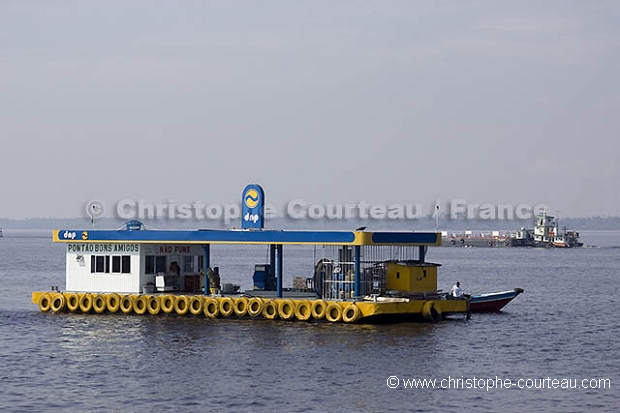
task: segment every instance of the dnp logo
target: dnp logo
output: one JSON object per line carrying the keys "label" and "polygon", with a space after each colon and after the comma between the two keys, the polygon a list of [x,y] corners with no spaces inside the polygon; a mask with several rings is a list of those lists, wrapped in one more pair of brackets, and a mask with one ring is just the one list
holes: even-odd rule
{"label": "dnp logo", "polygon": [[248,189],[244,196],[244,202],[247,207],[251,209],[256,207],[258,205],[260,198],[260,196],[257,190],[253,188],[249,188],[251,189]]}
{"label": "dnp logo", "polygon": [[77,235],[75,231],[72,231],[67,230],[63,231],[59,231],[59,238],[64,239],[69,239],[73,240],[75,239]]}
{"label": "dnp logo", "polygon": [[264,192],[261,186],[257,184],[250,184],[245,187],[242,197],[242,229],[263,229],[264,207]]}

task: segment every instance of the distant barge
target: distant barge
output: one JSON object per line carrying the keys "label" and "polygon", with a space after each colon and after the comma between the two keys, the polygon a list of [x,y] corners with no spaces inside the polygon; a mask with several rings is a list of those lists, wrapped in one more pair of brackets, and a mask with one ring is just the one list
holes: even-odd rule
{"label": "distant barge", "polygon": [[[412,321],[438,321],[450,315],[469,316],[469,298],[450,299],[437,291],[437,270],[440,265],[426,261],[427,247],[441,245],[441,234],[430,232],[300,231],[267,230],[262,228],[262,187],[251,185],[244,189],[242,223],[245,228],[240,230],[148,230],[138,221],[129,221],[121,230],[54,230],[53,241],[66,244],[66,291],[53,290],[32,293],[32,301],[44,312],[108,313],[192,316],[211,318],[226,317],[357,323]],[[210,249],[211,245],[264,245],[269,257],[268,262],[255,265],[252,290],[240,291],[229,283],[221,284],[219,273],[212,265]],[[283,261],[285,246],[309,245],[323,257],[308,269],[308,277],[295,280],[294,288],[283,288]]]}
{"label": "distant barge", "polygon": [[555,248],[571,248],[582,247],[583,243],[579,241],[579,233],[575,231],[568,231],[566,227],[558,228],[558,224],[554,217],[546,214],[536,216],[535,224],[533,229],[528,229],[522,228],[514,233],[503,233],[499,231],[493,231],[489,233],[476,233],[472,231],[467,231],[459,233],[451,233],[447,231],[442,231],[442,239],[441,246],[456,247],[532,247]]}

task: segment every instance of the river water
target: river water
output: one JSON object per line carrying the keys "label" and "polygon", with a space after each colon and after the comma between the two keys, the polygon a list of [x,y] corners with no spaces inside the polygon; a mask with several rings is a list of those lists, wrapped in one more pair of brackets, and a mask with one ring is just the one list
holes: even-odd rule
{"label": "river water", "polygon": [[[4,411],[208,411],[362,411],[366,412],[443,411],[613,412],[619,410],[620,335],[618,327],[620,256],[620,231],[581,231],[582,240],[592,247],[571,250],[518,248],[430,248],[426,259],[441,263],[439,284],[445,291],[458,279],[467,292],[493,292],[520,287],[526,290],[499,314],[474,314],[470,320],[456,319],[433,324],[354,325],[163,316],[93,315],[41,313],[30,300],[31,291],[47,290],[54,284],[64,289],[64,245],[51,243],[50,238],[5,235],[0,241],[0,372],[1,383],[0,408]],[[233,282],[250,289],[253,264],[265,261],[265,249],[214,248],[214,258],[221,262],[222,282]],[[315,258],[292,248],[290,255],[285,248],[285,287]],[[429,388],[415,387],[414,380],[425,380]]]}

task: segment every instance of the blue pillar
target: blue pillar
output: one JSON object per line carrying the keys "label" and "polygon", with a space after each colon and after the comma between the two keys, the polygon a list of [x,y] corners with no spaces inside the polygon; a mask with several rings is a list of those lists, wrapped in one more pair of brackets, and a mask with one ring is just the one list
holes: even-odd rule
{"label": "blue pillar", "polygon": [[270,263],[268,275],[270,282],[269,280],[269,284],[271,291],[275,287],[272,282],[272,280],[275,280],[276,254],[276,245],[274,244],[270,244],[270,252],[269,265]]}
{"label": "blue pillar", "polygon": [[357,244],[354,248],[354,297],[361,297],[361,273],[360,275],[361,247]]}
{"label": "blue pillar", "polygon": [[210,265],[210,244],[207,244],[203,246],[203,256],[204,254],[203,263],[204,285],[204,295],[210,295],[209,281],[208,277],[207,270]]}
{"label": "blue pillar", "polygon": [[425,262],[425,258],[426,246],[419,246],[419,261],[421,262]]}
{"label": "blue pillar", "polygon": [[276,264],[277,272],[277,298],[282,298],[282,276],[283,252],[282,245],[280,244],[276,246],[276,252],[277,266]]}

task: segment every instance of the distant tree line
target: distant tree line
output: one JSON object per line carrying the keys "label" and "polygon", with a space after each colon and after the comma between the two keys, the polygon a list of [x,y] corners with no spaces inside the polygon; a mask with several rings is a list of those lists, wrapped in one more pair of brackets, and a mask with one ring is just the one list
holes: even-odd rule
{"label": "distant tree line", "polygon": [[[286,218],[277,218],[266,220],[265,227],[274,229],[343,230],[351,230],[363,226],[367,227],[367,231],[394,230],[434,231],[436,227],[440,231],[488,230],[509,231],[515,231],[521,228],[533,228],[534,224],[533,220],[493,220],[441,219],[437,221],[431,216],[409,220],[389,219],[378,220],[368,219],[332,220],[326,219],[318,220],[308,219],[298,220]],[[119,219],[109,218],[101,218],[92,223],[88,218],[61,219],[49,218],[33,218],[20,220],[8,219],[0,219],[0,228],[9,229],[25,229],[40,230],[63,229],[89,229],[94,227],[100,229],[118,229],[123,227],[124,221]],[[240,227],[240,222],[232,222],[227,225],[220,220],[199,220],[195,219],[183,220],[161,220],[142,220],[147,229],[188,229],[209,228],[218,229]],[[567,218],[558,218],[560,228],[565,227],[569,230],[620,230],[620,217],[599,217]]]}

